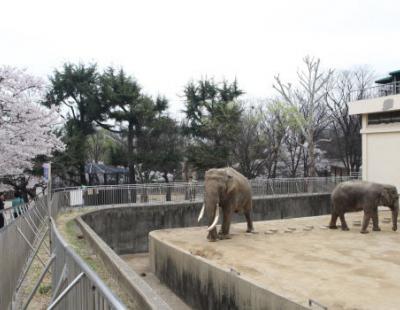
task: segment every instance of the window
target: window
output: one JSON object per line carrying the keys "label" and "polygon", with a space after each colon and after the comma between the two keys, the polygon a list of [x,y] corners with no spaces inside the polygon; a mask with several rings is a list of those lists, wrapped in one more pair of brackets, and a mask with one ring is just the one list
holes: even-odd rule
{"label": "window", "polygon": [[400,111],[391,111],[389,112],[368,114],[368,125],[393,123],[398,122],[400,122]]}

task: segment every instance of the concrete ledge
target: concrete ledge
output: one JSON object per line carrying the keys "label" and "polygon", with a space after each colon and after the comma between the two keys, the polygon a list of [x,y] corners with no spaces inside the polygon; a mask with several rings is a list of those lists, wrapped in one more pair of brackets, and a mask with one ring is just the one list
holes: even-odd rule
{"label": "concrete ledge", "polygon": [[165,283],[188,304],[195,309],[246,309],[259,310],[272,309],[293,310],[308,309],[304,307],[269,291],[257,285],[249,279],[246,279],[236,273],[229,270],[225,270],[206,260],[201,257],[193,255],[185,250],[179,249],[170,243],[160,240],[157,236],[155,231],[149,234],[150,242],[150,257],[152,269],[159,279]]}
{"label": "concrete ledge", "polygon": [[354,101],[349,103],[349,115],[360,114],[365,114],[383,112],[400,110],[400,95],[390,95],[382,97]]}
{"label": "concrete ledge", "polygon": [[131,296],[135,299],[140,309],[171,309],[150,287],[147,283],[126,264],[85,222],[81,217],[77,217],[75,220],[82,232],[84,236],[96,253],[96,254],[100,256],[115,278],[129,294]]}

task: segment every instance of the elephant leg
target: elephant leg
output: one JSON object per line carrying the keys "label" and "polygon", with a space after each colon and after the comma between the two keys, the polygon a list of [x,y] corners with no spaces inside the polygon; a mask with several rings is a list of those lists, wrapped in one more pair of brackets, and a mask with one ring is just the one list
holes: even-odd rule
{"label": "elephant leg", "polygon": [[221,239],[230,239],[231,237],[229,234],[230,225],[231,219],[231,209],[229,208],[225,208],[223,211],[223,219],[220,232],[219,231],[218,237]]}
{"label": "elephant leg", "polygon": [[207,238],[210,242],[214,242],[217,241],[217,229],[214,227],[208,234]]}
{"label": "elephant leg", "polygon": [[329,223],[329,228],[332,229],[337,229],[337,224],[336,226],[338,215],[335,211],[332,211],[330,225]]}
{"label": "elephant leg", "polygon": [[341,229],[344,231],[348,231],[349,229],[347,224],[345,220],[344,212],[343,212],[338,216],[340,217],[341,225]]}
{"label": "elephant leg", "polygon": [[248,232],[249,233],[254,231],[253,223],[251,217],[250,211],[245,211],[244,215],[245,215],[247,223],[247,228],[246,232]]}
{"label": "elephant leg", "polygon": [[378,211],[379,210],[375,209],[372,214],[373,227],[373,231],[381,231],[380,227],[379,226]]}
{"label": "elephant leg", "polygon": [[371,216],[371,214],[366,212],[364,212],[362,228],[360,232],[364,234],[369,232],[368,231],[367,229]]}

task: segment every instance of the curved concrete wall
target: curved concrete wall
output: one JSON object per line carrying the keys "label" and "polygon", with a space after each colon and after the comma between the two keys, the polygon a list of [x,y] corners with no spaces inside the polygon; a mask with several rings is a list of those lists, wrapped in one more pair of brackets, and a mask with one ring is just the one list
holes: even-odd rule
{"label": "curved concrete wall", "polygon": [[[177,203],[146,205],[112,206],[91,212],[82,216],[84,221],[118,254],[147,252],[149,244],[148,237],[149,232],[159,229],[168,228],[199,226],[197,222],[197,218],[201,208],[202,202],[185,202],[183,203]],[[289,218],[321,215],[330,213],[330,194],[301,194],[292,196],[270,197],[255,198],[253,201],[253,220],[263,220]],[[234,215],[233,222],[244,222],[245,220],[243,215]],[[257,226],[255,222],[255,230]]]}
{"label": "curved concrete wall", "polygon": [[192,309],[211,310],[232,310],[236,309],[267,310],[304,310],[309,309],[286,298],[276,294],[266,288],[259,285],[250,278],[217,265],[213,262],[199,256],[195,256],[183,250],[164,240],[160,240],[155,231],[149,234],[150,242],[150,256],[152,269],[156,276],[187,303]]}

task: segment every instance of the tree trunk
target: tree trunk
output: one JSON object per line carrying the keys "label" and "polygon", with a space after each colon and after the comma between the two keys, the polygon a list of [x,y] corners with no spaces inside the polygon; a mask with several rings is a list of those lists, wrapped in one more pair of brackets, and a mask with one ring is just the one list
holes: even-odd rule
{"label": "tree trunk", "polygon": [[308,153],[309,159],[308,172],[309,170],[308,176],[311,177],[316,177],[317,175],[316,171],[315,154],[315,148],[313,136],[313,132],[311,130],[310,135],[310,137],[308,143]]}
{"label": "tree trunk", "polygon": [[[166,188],[166,201],[171,201],[171,188],[172,187],[168,186]],[[168,185],[169,182],[167,172],[164,172],[163,176],[167,185]]]}
{"label": "tree trunk", "polygon": [[[129,184],[136,184],[135,170],[135,166],[133,156],[134,156],[133,149],[133,144],[134,134],[133,125],[130,121],[128,127],[128,166],[129,172],[128,176],[129,180]],[[137,195],[136,188],[134,187],[130,190],[131,202],[135,203],[137,200]]]}
{"label": "tree trunk", "polygon": [[87,185],[87,183],[85,175],[85,162],[81,162],[83,163],[80,163],[79,167],[80,173],[80,184],[83,185]]}

